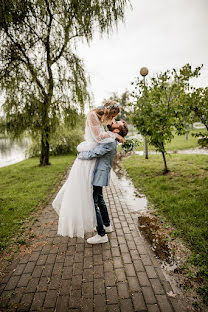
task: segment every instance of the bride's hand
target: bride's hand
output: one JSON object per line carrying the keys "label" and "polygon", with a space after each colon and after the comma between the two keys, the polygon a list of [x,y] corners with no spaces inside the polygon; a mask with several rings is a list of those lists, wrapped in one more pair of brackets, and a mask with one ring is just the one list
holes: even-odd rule
{"label": "bride's hand", "polygon": [[124,144],[125,142],[124,138],[120,135],[118,133],[117,135],[117,139],[118,139],[120,143]]}

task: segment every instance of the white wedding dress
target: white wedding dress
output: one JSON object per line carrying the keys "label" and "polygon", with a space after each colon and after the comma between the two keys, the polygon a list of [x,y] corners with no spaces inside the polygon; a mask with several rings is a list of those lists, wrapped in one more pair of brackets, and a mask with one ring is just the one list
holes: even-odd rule
{"label": "white wedding dress", "polygon": [[[93,199],[93,192],[92,181],[96,160],[97,159],[87,160],[81,160],[76,158],[66,181],[58,193],[52,204],[53,207],[59,216],[58,226],[58,230],[57,234],[63,236],[76,237],[80,237],[84,238],[85,233],[93,231],[95,226],[97,225],[96,216]],[[85,131],[85,141],[79,144],[77,147],[78,152],[89,150],[95,147],[99,143],[106,143],[114,141],[117,135],[109,131],[106,132],[100,122],[95,112],[91,111],[87,116]]]}

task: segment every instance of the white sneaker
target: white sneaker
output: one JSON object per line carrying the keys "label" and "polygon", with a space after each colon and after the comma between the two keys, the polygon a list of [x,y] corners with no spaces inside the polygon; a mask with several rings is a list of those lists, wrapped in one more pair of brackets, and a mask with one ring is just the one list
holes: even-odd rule
{"label": "white sneaker", "polygon": [[87,243],[92,244],[97,244],[104,243],[108,242],[108,236],[106,234],[103,236],[98,235],[100,234],[96,234],[96,235],[92,237],[87,239]]}
{"label": "white sneaker", "polygon": [[113,232],[113,229],[111,225],[107,226],[104,226],[104,228],[106,233],[110,233]]}
{"label": "white sneaker", "polygon": [[[113,232],[113,229],[111,225],[109,226],[105,226],[104,224],[103,228],[104,227],[106,233],[110,233]],[[95,226],[94,231],[97,232],[97,228]]]}

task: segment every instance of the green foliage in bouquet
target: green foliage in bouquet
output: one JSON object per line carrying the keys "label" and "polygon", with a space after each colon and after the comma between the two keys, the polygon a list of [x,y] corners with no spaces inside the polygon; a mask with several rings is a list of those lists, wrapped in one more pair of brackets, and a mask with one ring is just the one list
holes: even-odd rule
{"label": "green foliage in bouquet", "polygon": [[122,148],[126,153],[130,151],[133,151],[137,145],[138,146],[140,143],[140,141],[138,139],[134,138],[128,138],[130,139],[126,139],[124,144],[122,144]]}

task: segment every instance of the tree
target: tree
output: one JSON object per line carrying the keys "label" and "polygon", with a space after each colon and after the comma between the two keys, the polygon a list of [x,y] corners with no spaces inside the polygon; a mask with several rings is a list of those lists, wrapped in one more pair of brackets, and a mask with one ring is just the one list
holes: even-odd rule
{"label": "tree", "polygon": [[159,73],[156,77],[151,78],[148,83],[144,84],[144,81],[138,77],[135,83],[135,91],[133,91],[132,95],[134,99],[134,112],[132,116],[132,120],[135,126],[143,136],[147,136],[149,143],[155,146],[156,150],[162,153],[165,168],[164,172],[166,173],[169,171],[167,165],[165,144],[170,141],[174,137],[173,132],[174,130],[178,134],[184,134],[188,118],[189,118],[187,113],[185,104],[190,90],[189,80],[193,77],[199,77],[201,67],[198,67],[192,70],[191,66],[187,64],[178,71],[174,69],[170,71],[168,70],[163,73]]}
{"label": "tree", "polygon": [[[6,98],[3,108],[5,113],[5,128],[14,136],[19,136],[26,130],[33,134],[41,135],[41,144],[40,165],[49,165],[49,153],[50,135],[54,132],[59,121],[69,117],[75,110],[83,110],[84,104],[89,98],[88,81],[86,77],[82,60],[76,54],[76,40],[81,38],[89,43],[92,39],[95,32],[109,33],[117,22],[124,19],[124,9],[130,0],[60,0],[56,1],[52,0],[2,0],[0,7],[0,37],[1,41],[0,52],[0,89],[5,92]],[[74,122],[72,114],[71,122]]]}
{"label": "tree", "polygon": [[[120,119],[123,119],[127,121],[127,122],[129,121],[129,117],[131,109],[130,104],[130,94],[128,90],[125,90],[120,96],[115,92],[113,92],[111,96],[108,98],[111,100],[113,100],[119,103],[120,105]],[[106,100],[105,98],[103,102],[107,101]]]}

